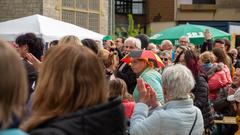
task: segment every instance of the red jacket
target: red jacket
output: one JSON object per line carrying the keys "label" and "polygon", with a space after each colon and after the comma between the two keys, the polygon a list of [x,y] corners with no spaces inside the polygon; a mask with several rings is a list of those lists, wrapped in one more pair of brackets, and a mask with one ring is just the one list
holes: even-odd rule
{"label": "red jacket", "polygon": [[214,74],[210,77],[208,78],[209,94],[209,99],[211,100],[215,100],[217,97],[217,92],[219,89],[224,87],[232,83],[232,81],[230,71],[226,65],[225,66],[224,64],[220,70],[216,70]]}
{"label": "red jacket", "polygon": [[124,106],[125,110],[125,116],[129,119],[130,119],[132,115],[134,110],[135,102],[129,101],[127,99],[123,99],[122,102]]}

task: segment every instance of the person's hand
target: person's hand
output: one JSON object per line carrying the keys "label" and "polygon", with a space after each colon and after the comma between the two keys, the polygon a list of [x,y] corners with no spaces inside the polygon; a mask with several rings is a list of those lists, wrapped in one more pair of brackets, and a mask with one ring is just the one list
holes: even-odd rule
{"label": "person's hand", "polygon": [[204,33],[205,40],[209,40],[212,39],[212,34],[210,33],[208,29],[206,29]]}
{"label": "person's hand", "polygon": [[41,65],[41,61],[38,60],[35,56],[30,53],[27,53],[26,56],[27,59],[30,64],[34,66],[32,67],[34,67],[36,71],[39,71],[39,69]]}
{"label": "person's hand", "polygon": [[160,105],[160,103],[158,102],[156,93],[153,89],[149,84],[145,84],[147,91],[149,91],[150,95],[149,104],[150,107],[151,105],[151,108],[154,108]]}
{"label": "person's hand", "polygon": [[144,80],[141,78],[137,78],[137,86],[139,94],[139,102],[140,102],[144,103],[148,105],[150,98],[150,91],[146,89],[146,86]]}

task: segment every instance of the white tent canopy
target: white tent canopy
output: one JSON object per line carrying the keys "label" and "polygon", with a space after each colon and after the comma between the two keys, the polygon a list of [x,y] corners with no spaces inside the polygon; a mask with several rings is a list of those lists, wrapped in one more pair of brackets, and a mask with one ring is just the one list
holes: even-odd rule
{"label": "white tent canopy", "polygon": [[9,41],[14,41],[19,34],[24,34],[30,32],[34,33],[39,37],[41,37],[47,42],[54,40],[59,39],[64,36],[69,35],[74,35],[80,38],[80,39],[89,38],[97,40],[102,40],[103,36],[103,35],[100,34],[89,30],[84,28],[79,27],[75,25],[61,21],[50,18],[36,14],[36,15],[29,16],[0,23],[0,38]]}

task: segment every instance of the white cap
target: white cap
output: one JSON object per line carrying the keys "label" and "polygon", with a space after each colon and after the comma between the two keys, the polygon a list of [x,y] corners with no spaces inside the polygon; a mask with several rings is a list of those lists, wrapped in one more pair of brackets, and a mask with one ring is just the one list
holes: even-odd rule
{"label": "white cap", "polygon": [[230,101],[235,101],[240,102],[240,88],[236,90],[234,94],[235,95],[231,95],[227,97],[227,100]]}

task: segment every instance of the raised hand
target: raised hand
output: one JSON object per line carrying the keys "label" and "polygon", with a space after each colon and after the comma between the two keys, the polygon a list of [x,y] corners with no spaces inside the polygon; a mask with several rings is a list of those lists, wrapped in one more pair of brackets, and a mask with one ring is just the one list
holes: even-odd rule
{"label": "raised hand", "polygon": [[28,53],[27,52],[26,57],[29,63],[33,65],[35,69],[35,70],[39,71],[39,69],[41,65],[41,61],[38,60],[35,56],[30,53]]}
{"label": "raised hand", "polygon": [[149,105],[151,108],[154,108],[160,105],[160,103],[158,102],[156,93],[153,89],[149,84],[145,84],[145,85],[147,89],[147,92],[148,90],[150,94]]}
{"label": "raised hand", "polygon": [[145,104],[149,105],[150,95],[150,91],[146,89],[146,86],[144,80],[141,78],[137,78],[137,86],[139,94],[139,102],[145,103]]}

